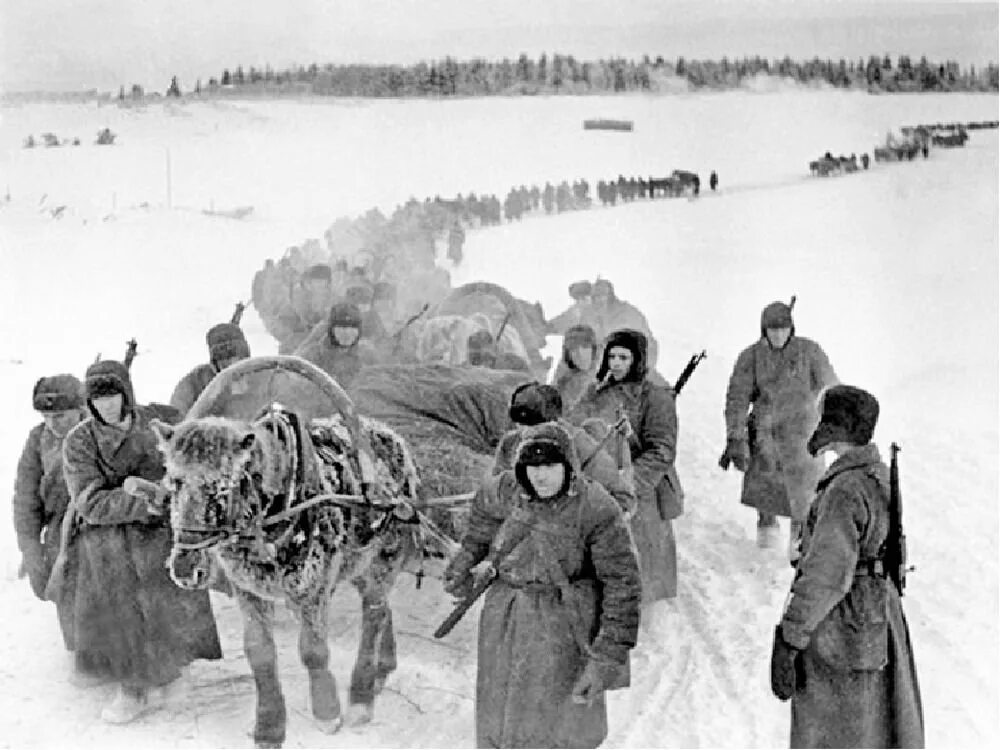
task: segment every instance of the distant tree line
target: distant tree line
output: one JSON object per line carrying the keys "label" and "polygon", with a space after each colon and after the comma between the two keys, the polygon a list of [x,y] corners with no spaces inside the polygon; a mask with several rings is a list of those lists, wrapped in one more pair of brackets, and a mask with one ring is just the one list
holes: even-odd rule
{"label": "distant tree line", "polygon": [[[187,94],[214,95],[234,92],[242,95],[291,93],[351,97],[427,97],[638,92],[737,88],[757,76],[776,76],[807,84],[825,84],[837,88],[887,92],[1000,91],[1000,69],[992,63],[983,68],[961,68],[957,61],[929,62],[925,56],[915,62],[903,54],[894,61],[888,56],[871,56],[866,60],[823,60],[817,57],[807,61],[771,60],[757,56],[738,59],[700,60],[644,56],[640,61],[621,58],[581,61],[570,55],[544,53],[536,60],[523,54],[515,60],[486,61],[480,58],[462,61],[451,58],[412,65],[312,65],[276,70],[270,66],[226,69],[203,85],[200,79]],[[118,98],[143,98],[142,88],[134,85],[129,97],[123,86]],[[174,76],[166,95],[181,96],[181,87]]]}

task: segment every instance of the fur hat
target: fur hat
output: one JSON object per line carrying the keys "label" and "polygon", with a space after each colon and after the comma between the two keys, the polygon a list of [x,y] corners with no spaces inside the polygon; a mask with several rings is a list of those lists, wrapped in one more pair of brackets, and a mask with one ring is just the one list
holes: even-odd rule
{"label": "fur hat", "polygon": [[72,374],[60,374],[39,379],[36,383],[33,390],[33,408],[40,412],[63,411],[82,408],[84,404],[84,387],[80,380]]}
{"label": "fur hat", "polygon": [[362,315],[357,305],[349,302],[345,302],[332,305],[328,318],[328,328],[331,329],[335,327],[355,327],[360,330],[362,322]]}
{"label": "fur hat", "polygon": [[242,359],[250,357],[249,346],[243,333],[239,326],[231,323],[223,323],[212,327],[206,334],[206,342],[209,349],[210,359],[213,363],[225,359],[236,357]]}
{"label": "fur hat", "polygon": [[520,385],[512,394],[509,412],[510,419],[516,424],[530,426],[557,420],[562,414],[563,405],[561,395],[555,387],[534,382]]}
{"label": "fur hat", "polygon": [[327,281],[332,283],[332,268],[326,264],[316,264],[307,268],[304,272],[302,277],[303,281],[320,280]]}
{"label": "fur hat", "polygon": [[632,353],[633,361],[631,368],[624,381],[640,382],[645,379],[647,372],[647,354],[648,344],[646,336],[642,332],[632,329],[622,329],[613,332],[608,336],[605,342],[601,363],[596,375],[597,381],[603,381],[607,375],[609,370],[608,360],[611,349],[615,347],[621,347],[627,349]]}
{"label": "fur hat", "polygon": [[762,336],[766,335],[766,330],[770,328],[790,328],[794,335],[794,324],[792,316],[792,307],[783,302],[777,301],[766,306],[761,313],[760,326]]}
{"label": "fur hat", "polygon": [[575,349],[588,346],[592,348],[592,356],[596,358],[597,352],[597,337],[593,328],[587,325],[579,324],[571,327],[567,330],[564,336],[562,346],[562,358],[564,363],[573,370],[577,369],[571,358],[571,352]]}
{"label": "fur hat", "polygon": [[573,478],[579,472],[579,461],[572,436],[564,427],[556,422],[547,422],[536,426],[525,428],[522,439],[518,447],[514,468],[515,477],[525,492],[534,496],[534,490],[527,477],[526,467],[530,466],[547,465],[558,463],[565,465],[566,471],[564,483],[558,495],[564,494]]}
{"label": "fur hat", "polygon": [[576,300],[590,295],[592,291],[592,286],[591,282],[585,280],[572,283],[569,287],[569,294],[572,299]]}
{"label": "fur hat", "polygon": [[88,406],[95,417],[99,417],[90,402],[95,398],[117,394],[123,395],[122,414],[126,414],[134,410],[136,405],[132,383],[128,367],[123,363],[112,360],[99,360],[87,368],[85,379],[85,393]]}
{"label": "fur hat", "polygon": [[867,445],[872,439],[879,414],[879,403],[873,395],[862,389],[847,385],[837,385],[826,390],[823,397],[821,421],[807,443],[807,451],[815,457],[822,448],[834,442],[845,442],[857,445]]}

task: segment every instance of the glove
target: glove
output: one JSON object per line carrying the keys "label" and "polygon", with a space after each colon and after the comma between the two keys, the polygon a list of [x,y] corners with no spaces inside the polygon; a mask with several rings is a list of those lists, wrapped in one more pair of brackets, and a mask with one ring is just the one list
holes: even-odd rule
{"label": "glove", "polygon": [[745,472],[749,469],[750,457],[749,447],[746,441],[736,438],[731,438],[727,441],[727,445],[719,461],[719,466],[724,470],[728,469],[730,462],[740,471]]}
{"label": "glove", "polygon": [[474,578],[471,573],[471,569],[475,563],[472,553],[467,550],[463,549],[451,561],[443,573],[443,589],[450,595],[459,599],[466,599],[474,586]]}
{"label": "glove", "polygon": [[780,625],[775,628],[770,667],[771,688],[774,695],[782,702],[789,700],[797,689],[804,687],[805,683],[805,677],[801,657],[802,651],[785,642]]}
{"label": "glove", "polygon": [[571,697],[574,704],[589,705],[601,695],[605,690],[604,670],[600,662],[592,658],[588,660],[583,672],[577,679],[572,689]]}
{"label": "glove", "polygon": [[126,494],[146,502],[146,511],[152,515],[162,515],[165,511],[166,501],[169,495],[168,491],[161,484],[135,476],[128,476],[123,483],[123,489]]}

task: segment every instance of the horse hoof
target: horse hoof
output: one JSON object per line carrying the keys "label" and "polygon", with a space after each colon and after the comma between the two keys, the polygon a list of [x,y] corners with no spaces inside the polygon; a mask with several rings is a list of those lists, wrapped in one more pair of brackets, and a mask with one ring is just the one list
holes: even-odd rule
{"label": "horse hoof", "polygon": [[354,727],[360,726],[369,723],[373,718],[373,706],[366,704],[353,704],[348,707],[347,714],[347,722],[349,726]]}
{"label": "horse hoof", "polygon": [[343,716],[339,716],[333,719],[315,719],[316,723],[321,732],[330,735],[337,733],[343,725]]}

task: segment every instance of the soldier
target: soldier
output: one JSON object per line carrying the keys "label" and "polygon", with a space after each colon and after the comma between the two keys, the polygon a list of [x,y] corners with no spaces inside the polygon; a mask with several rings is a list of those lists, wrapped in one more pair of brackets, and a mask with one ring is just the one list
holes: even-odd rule
{"label": "soldier", "polygon": [[542,195],[542,204],[544,209],[547,214],[551,213],[553,209],[555,200],[555,188],[548,182],[546,182]]}
{"label": "soldier", "polygon": [[[42,415],[43,421],[30,431],[18,463],[12,505],[17,542],[32,591],[37,598],[44,601],[46,586],[60,548],[63,522],[69,503],[69,495],[63,475],[62,451],[64,440],[69,431],[85,417],[83,384],[74,375],[62,374],[41,378],[35,385],[32,396],[34,409]],[[64,644],[69,651],[74,649],[74,605],[75,583],[67,580],[55,602]]]}
{"label": "soldier", "polygon": [[228,366],[251,356],[249,347],[243,332],[236,323],[223,323],[212,327],[205,335],[210,357],[209,363],[199,365],[182,378],[174,390],[169,404],[182,415],[186,415],[188,411],[215,376]]}
{"label": "soldier", "polygon": [[898,589],[887,576],[885,549],[897,541],[890,538],[889,473],[872,439],[880,408],[875,397],[862,389],[840,385],[830,388],[823,398],[822,419],[806,445],[811,456],[830,450],[837,458],[818,482],[802,538],[802,554],[780,624],[776,629],[771,660],[771,689],[782,702],[791,699],[791,747],[923,747],[925,738],[922,705],[911,643]]}
{"label": "soldier", "polygon": [[[502,437],[495,455],[493,474],[513,469],[518,446],[526,433],[526,429],[545,422],[557,422],[572,436],[582,470],[586,476],[602,485],[629,516],[635,511],[636,503],[634,488],[626,470],[619,468],[610,454],[601,444],[604,434],[598,439],[584,428],[576,427],[563,419],[563,401],[558,391],[552,386],[531,382],[518,387],[512,395],[509,412],[510,419],[515,426]],[[587,425],[591,430],[595,429],[595,425]]]}
{"label": "soldier", "polygon": [[796,335],[791,305],[775,302],[765,307],[761,315],[759,340],[739,354],[729,382],[725,411],[727,445],[719,464],[725,469],[731,463],[744,474],[741,502],[758,510],[757,542],[760,547],[773,547],[778,535],[778,516],[791,517],[788,554],[794,561],[801,524],[805,520],[814,487],[823,470],[823,462],[806,453],[805,444],[818,420],[817,398],[826,388],[837,383],[837,377],[823,349],[814,341]]}
{"label": "soldier", "polygon": [[614,331],[628,328],[640,331],[648,341],[648,356],[647,365],[651,377],[653,377],[658,355],[658,345],[653,336],[646,317],[634,305],[617,298],[613,284],[609,280],[599,278],[592,286],[591,305],[578,322],[592,327],[597,335],[598,340],[602,340]]}
{"label": "soldier", "polygon": [[465,598],[474,582],[473,567],[493,552],[489,560],[498,575],[485,594],[479,627],[476,702],[476,743],[478,747],[597,747],[608,734],[605,691],[628,686],[628,654],[635,644],[639,619],[640,581],[634,548],[621,508],[600,485],[582,475],[572,437],[559,424],[547,423],[526,429],[512,470],[487,478],[473,500],[468,526],[459,551],[444,573],[445,590]]}
{"label": "soldier", "polygon": [[362,324],[366,339],[375,345],[386,337],[387,333],[385,325],[374,309],[374,288],[369,285],[355,285],[348,289],[345,296],[345,301],[357,307],[361,316]]}
{"label": "soldier", "polygon": [[713,193],[716,191],[719,181],[717,173],[713,170],[710,175],[709,181],[710,189]]}
{"label": "soldier", "polygon": [[[89,417],[68,432],[63,449],[64,474],[74,511],[79,519],[75,613],[76,663],[80,669],[106,675],[120,682],[116,696],[100,715],[105,722],[120,724],[130,722],[166,697],[162,689],[180,676],[182,667],[196,659],[221,659],[221,649],[207,591],[185,591],[174,584],[165,568],[173,544],[165,505],[166,491],[159,483],[166,472],[150,422],[155,412],[137,404],[127,365],[106,359],[88,367],[85,382]],[[165,406],[157,416],[164,417],[169,409],[172,422],[178,422],[181,415]]]}
{"label": "soldier", "polygon": [[294,353],[316,365],[332,377],[343,389],[348,389],[362,368],[369,365],[377,364],[380,358],[372,345],[361,338],[363,326],[361,313],[355,305],[348,303],[338,303],[331,308],[327,321],[314,329]]}
{"label": "soldier", "polygon": [[401,322],[397,317],[397,289],[395,285],[386,281],[380,281],[373,287],[373,313],[383,331],[387,332],[396,330]]}
{"label": "soldier", "polygon": [[638,551],[643,584],[643,600],[649,603],[675,597],[677,590],[676,545],[671,521],[680,514],[683,492],[674,466],[677,448],[678,428],[675,401],[671,390],[654,384],[647,377],[647,342],[643,332],[627,329],[613,332],[607,339],[596,378],[569,415],[571,422],[582,425],[589,419],[596,418],[607,424],[616,424],[620,414],[628,420],[629,433],[626,446],[633,469],[638,506],[630,524]]}
{"label": "soldier", "polygon": [[592,286],[589,281],[584,280],[570,284],[568,291],[573,303],[568,309],[548,322],[548,332],[559,335],[565,335],[571,327],[581,324],[590,313]]}
{"label": "soldier", "polygon": [[597,338],[593,329],[585,325],[575,325],[568,330],[563,338],[562,357],[553,376],[553,382],[560,395],[568,411],[574,407],[595,377],[599,363]]}

